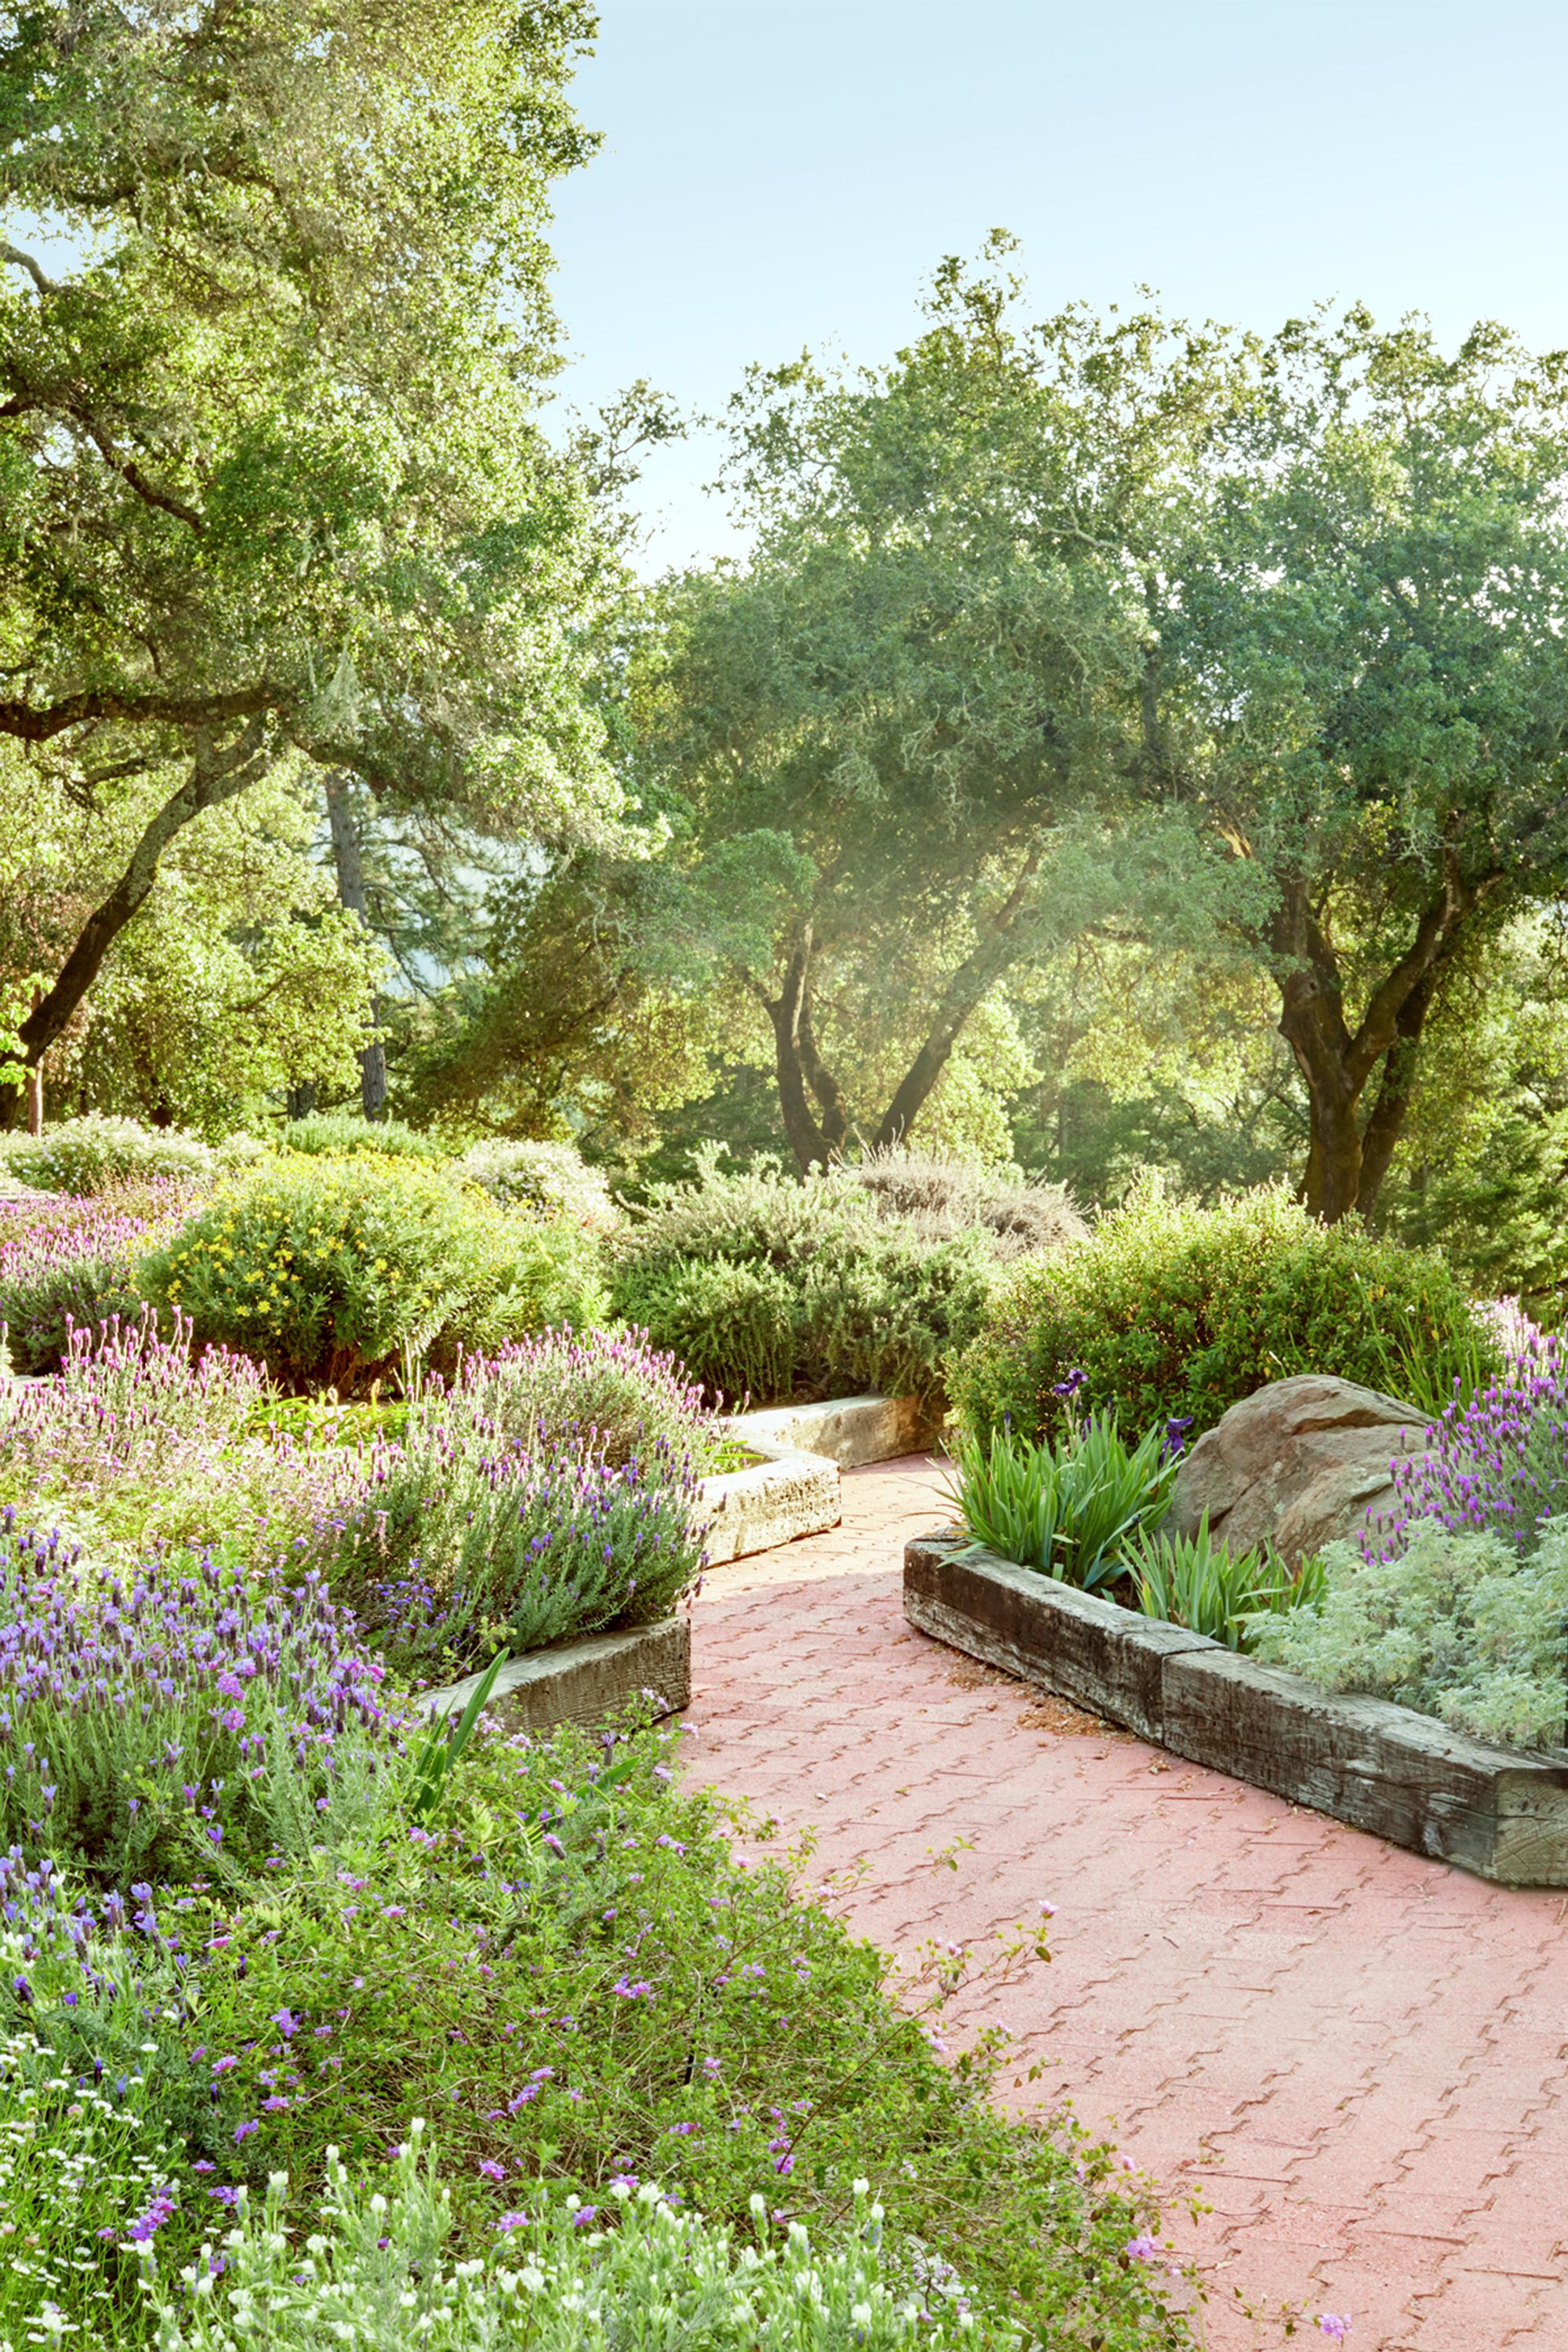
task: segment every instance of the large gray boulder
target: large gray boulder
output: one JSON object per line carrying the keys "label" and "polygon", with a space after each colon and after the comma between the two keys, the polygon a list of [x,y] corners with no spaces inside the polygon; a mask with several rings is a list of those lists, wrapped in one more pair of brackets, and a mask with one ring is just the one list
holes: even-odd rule
{"label": "large gray boulder", "polygon": [[1415,1406],[1341,1379],[1308,1373],[1273,1383],[1237,1403],[1192,1446],[1177,1473],[1166,1527],[1173,1533],[1194,1535],[1206,1509],[1210,1529],[1234,1554],[1270,1541],[1293,1569],[1331,1538],[1356,1536],[1365,1522],[1396,1511],[1391,1472],[1394,1459],[1426,1453],[1428,1423]]}

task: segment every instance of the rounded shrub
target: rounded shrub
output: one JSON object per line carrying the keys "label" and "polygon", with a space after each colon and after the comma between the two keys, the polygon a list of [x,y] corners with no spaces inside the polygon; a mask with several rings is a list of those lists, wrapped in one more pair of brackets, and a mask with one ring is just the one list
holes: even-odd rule
{"label": "rounded shrub", "polygon": [[1089,1229],[1062,1186],[1027,1181],[1016,1169],[990,1167],[950,1154],[899,1149],[873,1152],[844,1168],[844,1178],[866,1192],[884,1216],[904,1222],[931,1240],[944,1240],[977,1228],[990,1234],[997,1257],[1006,1260],[1072,1247],[1088,1238]]}
{"label": "rounded shrub", "polygon": [[93,1113],[59,1123],[39,1137],[18,1134],[0,1138],[0,1158],[14,1180],[36,1191],[86,1198],[128,1183],[163,1180],[198,1186],[211,1180],[216,1163],[213,1150],[198,1139],[174,1129],[148,1129],[132,1119]]}
{"label": "rounded shrub", "polygon": [[1086,1245],[1053,1258],[1028,1262],[1010,1275],[950,1386],[962,1422],[979,1436],[1007,1424],[1030,1436],[1049,1431],[1060,1418],[1059,1383],[1081,1370],[1085,1399],[1133,1431],[1169,1419],[1190,1420],[1195,1432],[1209,1428],[1238,1400],[1274,1381],[1304,1371],[1335,1375],[1398,1395],[1414,1390],[1423,1399],[1496,1369],[1498,1344],[1440,1255],[1372,1235],[1355,1220],[1325,1228],[1278,1187],[1233,1197],[1210,1209],[1173,1202],[1149,1187],[1103,1219]]}
{"label": "rounded shrub", "polygon": [[400,1121],[390,1118],[371,1122],[356,1113],[344,1110],[321,1113],[289,1121],[283,1129],[282,1143],[287,1150],[314,1157],[372,1154],[382,1157],[442,1160],[447,1156],[440,1143]]}
{"label": "rounded shrub", "polygon": [[569,1216],[591,1231],[608,1232],[617,1223],[617,1213],[603,1171],[586,1165],[574,1146],[563,1142],[489,1139],[471,1146],[457,1164],[460,1173],[505,1204],[528,1206],[542,1213]]}
{"label": "rounded shrub", "polygon": [[615,1309],[682,1360],[692,1378],[732,1405],[877,1391],[935,1400],[941,1395],[947,1360],[976,1336],[997,1275],[993,1237],[978,1228],[934,1241],[916,1225],[882,1218],[867,1194],[835,1175],[801,1183],[765,1171],[732,1177],[708,1173],[701,1184],[661,1195],[621,1248],[612,1292]]}
{"label": "rounded shrub", "polygon": [[298,1392],[330,1387],[345,1396],[362,1392],[395,1370],[406,1377],[416,1363],[448,1372],[465,1353],[483,1353],[548,1327],[595,1320],[603,1302],[596,1254],[590,1238],[564,1220],[541,1220],[501,1209],[489,1196],[414,1158],[282,1158],[236,1176],[142,1265],[142,1278],[153,1303],[184,1310],[198,1343],[219,1341],[258,1358],[279,1385]]}

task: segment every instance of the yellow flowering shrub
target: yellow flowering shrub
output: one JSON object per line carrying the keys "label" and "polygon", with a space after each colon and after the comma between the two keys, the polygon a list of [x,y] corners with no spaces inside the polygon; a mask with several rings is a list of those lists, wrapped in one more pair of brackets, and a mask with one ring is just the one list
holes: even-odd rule
{"label": "yellow flowering shrub", "polygon": [[142,1265],[142,1287],[154,1302],[189,1316],[198,1342],[219,1341],[265,1362],[275,1381],[297,1392],[332,1387],[342,1396],[363,1393],[378,1378],[421,1364],[449,1372],[461,1352],[480,1352],[553,1326],[591,1324],[602,1309],[596,1249],[574,1223],[500,1206],[482,1191],[423,1160],[362,1156],[268,1160],[237,1173]]}

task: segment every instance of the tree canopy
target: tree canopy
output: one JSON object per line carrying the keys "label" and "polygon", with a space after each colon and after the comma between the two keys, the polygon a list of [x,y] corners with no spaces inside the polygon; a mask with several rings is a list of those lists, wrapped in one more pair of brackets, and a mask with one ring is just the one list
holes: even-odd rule
{"label": "tree canopy", "polygon": [[60,1036],[113,940],[146,898],[164,849],[183,827],[291,760],[356,773],[391,801],[437,801],[508,825],[557,835],[612,816],[618,803],[582,676],[581,622],[601,589],[604,562],[577,473],[541,436],[534,410],[554,361],[545,236],[550,184],[590,149],[564,96],[573,56],[593,27],[578,0],[460,0],[437,13],[402,0],[261,0],[121,8],[45,3],[0,13],[0,500],[8,543],[0,580],[0,733],[25,749],[41,794],[100,814],[135,794],[144,813],[122,871],[84,923],[19,1030],[29,1064]]}

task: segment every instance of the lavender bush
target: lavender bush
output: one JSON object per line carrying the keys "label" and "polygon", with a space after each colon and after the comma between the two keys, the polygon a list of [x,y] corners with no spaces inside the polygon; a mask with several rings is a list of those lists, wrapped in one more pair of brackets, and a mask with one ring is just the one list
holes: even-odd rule
{"label": "lavender bush", "polygon": [[1560,1339],[1531,1331],[1503,1373],[1476,1391],[1467,1403],[1458,1394],[1426,1432],[1426,1450],[1392,1465],[1397,1505],[1363,1537],[1363,1549],[1371,1559],[1390,1560],[1405,1549],[1414,1525],[1428,1518],[1451,1533],[1488,1532],[1500,1536],[1525,1556],[1532,1551],[1548,1519],[1568,1508],[1568,1357]]}
{"label": "lavender bush", "polygon": [[134,1316],[139,1303],[136,1267],[142,1255],[175,1227],[190,1202],[187,1190],[170,1179],[110,1191],[94,1198],[0,1202],[0,1318],[14,1370],[28,1373],[54,1371],[67,1351],[72,1326],[92,1328],[113,1315]]}
{"label": "lavender bush", "polygon": [[620,1333],[555,1331],[504,1347],[492,1357],[467,1360],[446,1411],[450,1420],[480,1426],[531,1451],[572,1447],[600,1455],[614,1468],[651,1452],[661,1441],[673,1454],[689,1456],[700,1474],[717,1455],[723,1438],[722,1425],[673,1353],[654,1348],[647,1333],[635,1328]]}
{"label": "lavender bush", "polygon": [[557,1640],[667,1616],[697,1579],[702,1560],[695,1471],[660,1437],[647,1453],[617,1465],[571,1444],[537,1454],[484,1424],[427,1420],[401,1444],[376,1447],[366,1488],[354,1506],[322,1521],[310,1553],[399,1668],[474,1664],[501,1647],[520,1654]]}
{"label": "lavender bush", "polygon": [[74,1548],[19,1526],[8,1507],[0,1517],[0,1842],[79,1864],[117,1885],[259,1859],[279,1844],[298,1846],[341,1791],[352,1801],[376,1775],[376,1749],[390,1753],[397,1727],[381,1701],[382,1666],[361,1654],[352,1624],[312,1572],[290,1588],[279,1574],[239,1579],[205,1558],[187,1572],[161,1560],[96,1591]]}
{"label": "lavender bush", "polygon": [[94,1532],[95,1548],[134,1562],[151,1544],[226,1542],[247,1559],[283,1548],[355,1484],[354,1464],[337,1452],[308,1449],[266,1425],[268,1393],[263,1370],[247,1357],[221,1348],[195,1350],[189,1327],[177,1313],[166,1335],[145,1308],[134,1320],[113,1318],[98,1330],[72,1330],[58,1380],[0,1391],[0,1492],[49,1503]]}

